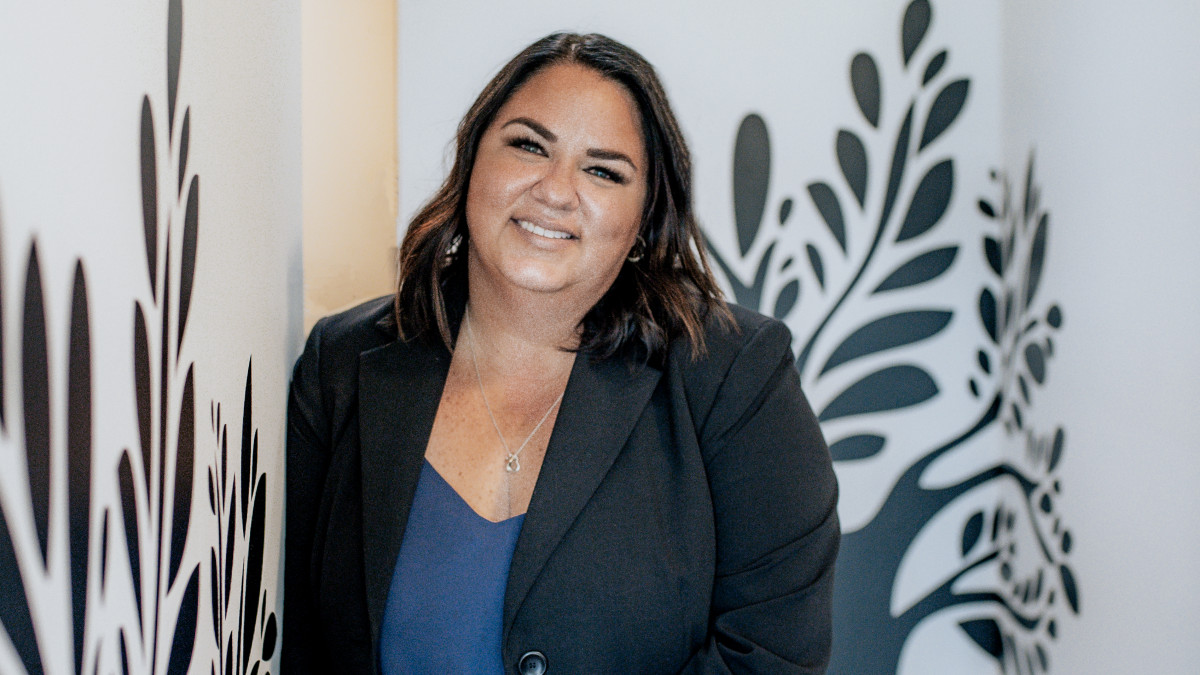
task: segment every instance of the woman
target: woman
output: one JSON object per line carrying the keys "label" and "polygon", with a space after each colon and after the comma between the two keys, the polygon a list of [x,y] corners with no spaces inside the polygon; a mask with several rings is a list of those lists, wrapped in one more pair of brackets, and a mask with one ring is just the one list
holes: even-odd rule
{"label": "woman", "polygon": [[708,269],[692,207],[689,154],[654,71],[638,53],[602,35],[555,34],[528,46],[489,83],[459,125],[456,161],[443,187],[414,219],[401,245],[398,293],[318,322],[295,369],[289,412],[287,534],[283,673],[325,672],[636,673],[821,673],[829,657],[832,570],[839,540],[835,482],[827,450],[793,368],[789,333],[781,323],[723,303]]}

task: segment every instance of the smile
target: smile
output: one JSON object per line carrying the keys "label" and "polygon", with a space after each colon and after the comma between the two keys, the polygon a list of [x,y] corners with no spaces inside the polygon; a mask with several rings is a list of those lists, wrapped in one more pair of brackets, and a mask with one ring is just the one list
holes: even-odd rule
{"label": "smile", "polygon": [[571,234],[559,231],[549,230],[524,220],[514,220],[523,230],[542,237],[553,239],[570,239],[574,237]]}

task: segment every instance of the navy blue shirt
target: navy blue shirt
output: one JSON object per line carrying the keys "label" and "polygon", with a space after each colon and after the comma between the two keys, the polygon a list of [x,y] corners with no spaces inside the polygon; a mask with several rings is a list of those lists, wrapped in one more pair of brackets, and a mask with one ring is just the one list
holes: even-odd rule
{"label": "navy blue shirt", "polygon": [[511,560],[525,515],[494,523],[477,514],[426,460],[422,468],[389,591],[380,637],[380,662],[383,675],[414,673],[452,673],[498,675],[505,671],[501,656],[503,602]]}

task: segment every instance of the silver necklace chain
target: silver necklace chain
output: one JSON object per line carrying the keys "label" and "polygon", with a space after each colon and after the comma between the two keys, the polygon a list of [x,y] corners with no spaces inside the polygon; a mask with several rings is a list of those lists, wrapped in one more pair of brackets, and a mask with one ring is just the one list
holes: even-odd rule
{"label": "silver necklace chain", "polygon": [[515,473],[520,471],[521,467],[519,455],[535,435],[564,396],[565,390],[559,395],[518,448],[512,451],[498,425],[485,393],[474,347],[475,337],[473,333],[469,316],[469,307],[464,313],[464,321],[469,339],[468,346],[481,395],[491,423],[497,434],[506,453],[505,469],[509,473]]}

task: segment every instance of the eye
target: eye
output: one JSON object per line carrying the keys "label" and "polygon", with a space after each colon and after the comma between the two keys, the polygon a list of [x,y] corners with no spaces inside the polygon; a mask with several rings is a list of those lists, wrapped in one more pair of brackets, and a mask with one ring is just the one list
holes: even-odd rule
{"label": "eye", "polygon": [[513,138],[507,142],[509,146],[523,151],[544,156],[546,152],[540,143],[532,138],[523,136]]}
{"label": "eye", "polygon": [[587,169],[588,172],[600,178],[614,183],[620,185],[625,183],[626,179],[624,175],[618,172],[608,168],[600,166],[594,166]]}

